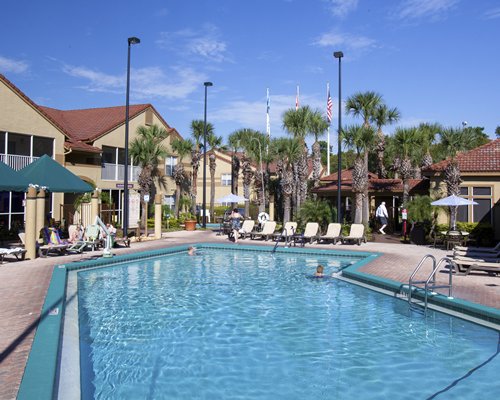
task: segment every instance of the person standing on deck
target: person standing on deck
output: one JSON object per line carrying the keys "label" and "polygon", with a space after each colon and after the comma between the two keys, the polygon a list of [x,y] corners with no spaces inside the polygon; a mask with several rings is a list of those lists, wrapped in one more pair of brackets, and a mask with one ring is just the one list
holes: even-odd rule
{"label": "person standing on deck", "polygon": [[385,204],[384,200],[379,206],[376,211],[376,217],[380,223],[381,227],[379,230],[380,233],[384,235],[386,234],[384,230],[384,229],[387,225],[388,221],[388,213]]}

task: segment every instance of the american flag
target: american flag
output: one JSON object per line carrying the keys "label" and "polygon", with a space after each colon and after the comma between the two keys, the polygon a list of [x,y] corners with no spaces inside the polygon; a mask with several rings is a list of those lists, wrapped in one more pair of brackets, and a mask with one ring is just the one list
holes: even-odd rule
{"label": "american flag", "polygon": [[331,99],[329,86],[328,84],[327,101],[327,106],[326,110],[328,123],[331,123],[332,117],[332,105],[333,107],[332,99]]}

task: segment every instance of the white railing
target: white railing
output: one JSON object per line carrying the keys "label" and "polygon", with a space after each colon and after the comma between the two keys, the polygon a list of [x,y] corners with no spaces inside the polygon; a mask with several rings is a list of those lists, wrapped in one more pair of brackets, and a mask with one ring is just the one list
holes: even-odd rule
{"label": "white railing", "polygon": [[15,170],[20,170],[38,159],[40,157],[35,157],[19,155],[4,154],[0,154],[0,160]]}
{"label": "white railing", "polygon": [[[108,163],[103,163],[101,171],[101,180],[108,180],[123,181],[124,177],[124,165],[120,164]],[[130,181],[136,181],[141,171],[141,168],[136,166],[129,166],[129,177],[128,177]]]}

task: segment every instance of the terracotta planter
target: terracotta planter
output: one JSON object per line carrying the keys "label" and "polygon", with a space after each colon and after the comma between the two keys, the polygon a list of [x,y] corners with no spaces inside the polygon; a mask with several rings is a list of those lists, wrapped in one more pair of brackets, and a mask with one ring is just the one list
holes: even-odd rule
{"label": "terracotta planter", "polygon": [[189,231],[193,231],[196,230],[196,226],[197,222],[196,220],[186,220],[184,224],[185,224],[185,230]]}

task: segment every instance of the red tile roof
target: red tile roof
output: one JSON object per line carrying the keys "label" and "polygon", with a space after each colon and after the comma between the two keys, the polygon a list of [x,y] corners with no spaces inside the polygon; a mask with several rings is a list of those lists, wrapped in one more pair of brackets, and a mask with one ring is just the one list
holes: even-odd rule
{"label": "red tile roof", "polygon": [[[353,166],[352,168],[345,169],[341,171],[341,180],[344,181],[352,181]],[[321,178],[322,183],[323,182],[337,182],[338,180],[338,174],[339,173],[335,172],[327,176]],[[370,172],[368,174],[369,179],[375,179],[377,178],[377,174]]]}
{"label": "red tile roof", "polygon": [[[500,172],[500,139],[495,139],[484,145],[478,147],[469,151],[458,154],[455,159],[461,172]],[[434,164],[433,164],[425,170],[429,172],[439,172],[444,170],[451,160],[449,158]]]}
{"label": "red tile roof", "polygon": [[[108,133],[112,130],[125,123],[125,106],[99,108],[75,110],[60,110],[48,107],[38,105],[34,102],[3,75],[0,73],[0,79],[32,107],[64,134],[68,139],[65,143],[66,148],[78,149],[84,151],[96,152],[96,148],[92,146],[87,147],[88,143],[83,142],[91,142]],[[171,128],[151,104],[129,105],[129,117],[133,118],[150,107],[151,109],[167,128],[170,133],[180,138],[182,138],[175,128]]]}
{"label": "red tile roof", "polygon": [[[66,111],[40,106],[41,109],[49,115],[69,132],[72,138],[78,141],[93,141],[106,134],[112,130],[125,123],[125,116],[126,106],[73,110],[66,110]],[[138,105],[129,105],[129,118],[131,119],[149,108],[155,108],[150,104],[142,104]],[[171,129],[167,123],[163,121],[166,126]]]}
{"label": "red tile roof", "polygon": [[[401,179],[387,179],[369,178],[369,191],[382,192],[403,193],[403,184]],[[409,189],[411,194],[416,193],[428,193],[429,187],[429,179],[409,179]],[[335,180],[331,183],[313,190],[315,192],[326,194],[327,193],[337,191],[337,184]],[[352,179],[342,179],[341,189],[344,191],[352,191]],[[342,178],[344,174],[342,172]]]}
{"label": "red tile roof", "polygon": [[103,150],[99,148],[85,143],[80,141],[75,141],[71,140],[69,141],[65,141],[64,146],[66,149],[70,149],[74,151],[79,151],[97,153],[101,153]]}

